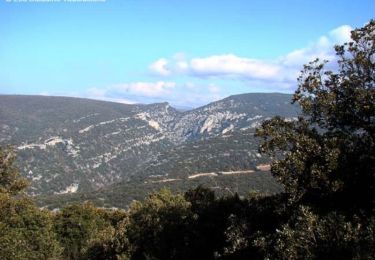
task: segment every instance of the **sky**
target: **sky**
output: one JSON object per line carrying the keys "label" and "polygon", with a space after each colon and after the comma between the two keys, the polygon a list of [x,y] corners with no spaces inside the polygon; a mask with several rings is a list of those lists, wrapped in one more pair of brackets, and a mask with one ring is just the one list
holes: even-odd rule
{"label": "sky", "polygon": [[141,103],[168,102],[177,107],[197,107],[230,95],[254,92],[272,92],[293,93],[297,87],[296,79],[303,65],[317,57],[334,60],[333,46],[350,40],[350,30],[362,26],[374,17],[375,0],[283,0],[199,0],[182,1],[175,0],[0,0],[0,94],[51,95],[81,97],[127,103]]}

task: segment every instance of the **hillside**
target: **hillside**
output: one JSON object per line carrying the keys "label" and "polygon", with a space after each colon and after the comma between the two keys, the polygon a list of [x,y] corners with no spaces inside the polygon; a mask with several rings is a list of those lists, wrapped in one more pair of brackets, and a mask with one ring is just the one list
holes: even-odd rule
{"label": "hillside", "polygon": [[[259,158],[255,157],[257,143],[250,133],[265,119],[275,115],[293,118],[297,116],[298,109],[290,103],[291,96],[283,94],[243,94],[227,98],[190,111],[180,112],[166,103],[146,105],[128,105],[116,103],[75,98],[35,96],[0,96],[0,145],[14,145],[18,152],[18,163],[22,174],[32,181],[30,195],[58,194],[93,191],[115,183],[132,180],[145,176],[166,174],[176,177],[184,177],[195,172],[210,171],[239,170],[253,168]],[[191,159],[191,154],[200,160]],[[235,139],[229,137],[235,133]],[[236,146],[237,141],[242,147]]]}
{"label": "hillside", "polygon": [[126,207],[134,200],[142,200],[149,192],[158,190],[163,187],[167,187],[174,191],[183,192],[201,185],[213,190],[219,195],[230,195],[237,193],[241,196],[245,196],[250,192],[255,191],[270,194],[280,192],[282,188],[271,175],[269,171],[269,158],[260,155],[257,150],[259,142],[254,138],[252,130],[238,131],[218,137],[189,142],[175,147],[157,155],[155,159],[147,163],[144,167],[128,176],[125,180],[105,187],[101,189],[83,194],[77,193],[38,197],[40,205],[48,207],[52,209],[61,207],[72,202],[90,201],[101,207],[117,207],[122,208]]}

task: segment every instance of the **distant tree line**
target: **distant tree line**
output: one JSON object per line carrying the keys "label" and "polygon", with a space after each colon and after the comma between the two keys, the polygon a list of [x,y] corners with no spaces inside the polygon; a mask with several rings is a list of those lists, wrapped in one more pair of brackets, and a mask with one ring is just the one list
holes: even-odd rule
{"label": "distant tree line", "polygon": [[371,20],[366,26],[352,31],[352,41],[335,48],[337,56],[337,72],[326,70],[325,61],[316,60],[304,66],[299,79],[299,87],[294,96],[293,102],[299,103],[305,115],[295,121],[287,121],[279,117],[266,121],[257,131],[257,136],[263,140],[260,150],[271,155],[274,159],[271,168],[273,174],[285,188],[284,192],[267,196],[251,192],[247,198],[240,198],[236,195],[217,198],[212,190],[200,186],[183,194],[174,194],[166,188],[151,194],[141,202],[134,202],[128,210],[108,210],[97,208],[88,203],[70,205],[56,212],[39,209],[24,192],[27,184],[19,175],[13,163],[15,156],[9,148],[0,148],[0,259],[375,259],[375,116],[375,21]]}

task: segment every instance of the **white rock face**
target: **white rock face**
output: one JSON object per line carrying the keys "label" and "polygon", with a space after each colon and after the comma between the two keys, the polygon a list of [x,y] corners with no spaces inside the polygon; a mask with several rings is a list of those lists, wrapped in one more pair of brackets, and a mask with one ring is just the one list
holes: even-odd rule
{"label": "white rock face", "polygon": [[93,117],[99,115],[99,113],[93,113],[95,114],[91,114],[80,118],[72,121],[75,123],[77,123],[87,118]]}
{"label": "white rock face", "polygon": [[[205,122],[205,124],[207,120],[210,123],[208,124],[213,124],[210,122],[214,122],[215,125],[213,126],[216,126],[221,123],[228,121],[233,121],[237,119],[240,119],[247,116],[246,115],[245,113],[237,114],[239,113],[234,113],[227,111],[225,112],[219,112],[208,116]],[[201,127],[204,128],[205,125]]]}
{"label": "white rock face", "polygon": [[213,116],[209,116],[204,122],[203,126],[201,127],[199,132],[202,133],[206,132],[205,131],[209,132],[214,128],[218,121],[218,119],[217,118]]}
{"label": "white rock face", "polygon": [[52,147],[57,145],[58,144],[62,144],[66,146],[66,150],[68,154],[74,157],[78,156],[79,152],[79,147],[75,146],[72,139],[71,138],[67,139],[64,139],[60,137],[56,136],[48,138],[48,139],[42,143],[23,144],[17,147],[18,150],[31,149],[39,148],[40,149],[44,150],[48,147]]}
{"label": "white rock face", "polygon": [[54,193],[56,194],[63,194],[72,193],[76,193],[79,187],[79,184],[78,183],[74,183],[72,184],[64,189],[64,190]]}
{"label": "white rock face", "polygon": [[256,116],[248,118],[247,121],[258,120],[256,119],[260,119],[264,116],[258,115],[256,115]]}
{"label": "white rock face", "polygon": [[78,131],[81,135],[82,133],[90,131],[94,126],[95,125],[91,125],[87,127]]}
{"label": "white rock face", "polygon": [[34,176],[32,177],[32,181],[38,181],[42,179],[42,175],[38,174],[40,175]]}
{"label": "white rock face", "polygon": [[60,143],[67,144],[72,144],[72,143],[71,139],[64,139],[57,136],[53,136],[55,137],[52,137],[45,141],[45,145],[50,146],[54,146]]}
{"label": "white rock face", "polygon": [[163,131],[162,130],[160,126],[159,123],[153,120],[149,120],[148,123],[150,126],[159,131]]}
{"label": "white rock face", "polygon": [[150,114],[149,114],[145,112],[144,113],[140,113],[136,115],[136,118],[140,119],[148,123],[150,127],[151,127],[158,131],[162,132],[163,130],[158,122],[152,119],[151,120]]}
{"label": "white rock face", "polygon": [[234,125],[232,123],[229,127],[225,128],[222,132],[222,134],[225,134],[233,130],[234,129]]}
{"label": "white rock face", "polygon": [[[186,114],[181,117],[173,126],[172,130],[175,135],[171,139],[178,143],[184,141],[192,136],[204,135],[214,136],[228,132],[234,130],[236,123],[240,120],[245,120],[248,114],[244,113],[239,113],[228,111],[214,111],[218,108],[222,108],[223,104],[215,104],[214,108],[205,108],[201,111],[195,111]],[[223,126],[229,124],[229,128]],[[224,131],[225,127],[228,129]],[[230,126],[233,125],[233,128]]]}
{"label": "white rock face", "polygon": [[46,149],[46,145],[44,144],[24,144],[22,145],[17,147],[18,150],[31,149],[37,148],[42,149],[44,149],[42,150]]}
{"label": "white rock face", "polygon": [[111,136],[120,134],[122,131],[120,128],[118,131],[116,131],[106,134],[105,137],[110,137]]}
{"label": "white rock face", "polygon": [[100,122],[94,125],[90,125],[85,128],[82,129],[78,131],[81,134],[89,131],[96,127],[97,127],[113,123],[118,122],[125,122],[131,118],[127,117],[125,118],[116,118],[111,120]]}

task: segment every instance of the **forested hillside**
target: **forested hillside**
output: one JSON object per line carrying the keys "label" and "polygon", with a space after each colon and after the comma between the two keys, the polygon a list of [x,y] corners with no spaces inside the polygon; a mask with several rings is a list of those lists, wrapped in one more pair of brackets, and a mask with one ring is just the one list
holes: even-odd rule
{"label": "forested hillside", "polygon": [[[258,142],[248,131],[253,132],[256,126],[266,119],[276,115],[284,116],[292,120],[298,116],[299,108],[291,104],[291,95],[258,93],[233,96],[190,111],[180,112],[165,103],[146,105],[128,105],[108,102],[74,98],[33,96],[0,96],[0,144],[14,146],[18,155],[17,163],[23,176],[32,181],[28,193],[32,195],[61,194],[93,191],[118,182],[132,180],[138,176],[175,174],[183,176],[204,171],[247,170],[254,168],[257,161],[266,161],[255,156]],[[155,162],[162,163],[156,167]]]}
{"label": "forested hillside", "polygon": [[257,192],[265,194],[272,194],[282,191],[282,187],[276,181],[269,172],[269,166],[270,160],[268,156],[263,156],[258,152],[259,140],[254,137],[254,131],[250,130],[236,131],[217,137],[204,140],[194,141],[174,147],[163,153],[159,153],[157,157],[142,168],[129,175],[126,180],[107,186],[95,191],[82,193],[41,196],[37,197],[38,203],[42,206],[47,206],[52,209],[59,208],[67,203],[85,200],[92,202],[96,205],[109,208],[114,207],[127,208],[133,200],[141,200],[149,193],[158,190],[163,187],[167,187],[174,191],[185,191],[196,187],[201,184],[213,190],[219,195],[229,195],[237,193],[241,196],[246,196],[251,192]]}

